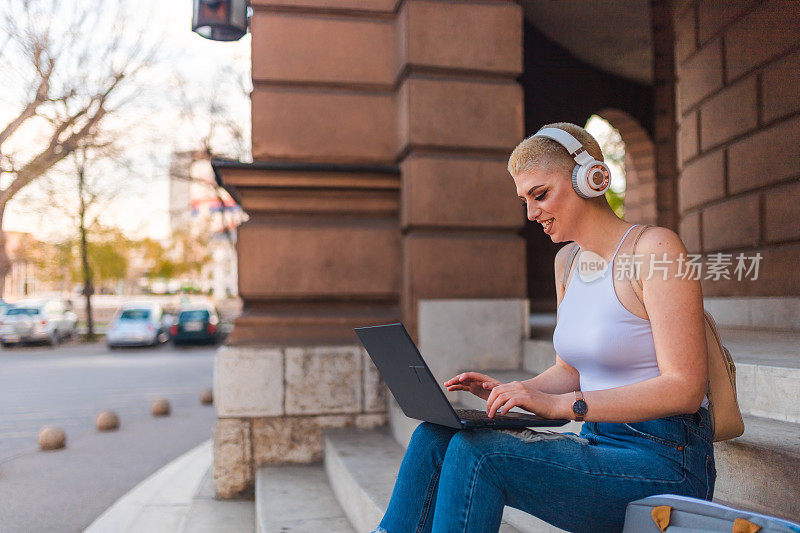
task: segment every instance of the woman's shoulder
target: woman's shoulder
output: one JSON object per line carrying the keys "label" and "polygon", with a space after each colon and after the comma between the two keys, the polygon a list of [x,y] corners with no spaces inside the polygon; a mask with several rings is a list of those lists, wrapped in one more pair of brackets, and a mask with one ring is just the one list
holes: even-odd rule
{"label": "woman's shoulder", "polygon": [[654,254],[660,258],[665,253],[670,257],[687,253],[687,248],[678,234],[674,231],[665,227],[650,225],[639,233],[636,243],[636,254]]}

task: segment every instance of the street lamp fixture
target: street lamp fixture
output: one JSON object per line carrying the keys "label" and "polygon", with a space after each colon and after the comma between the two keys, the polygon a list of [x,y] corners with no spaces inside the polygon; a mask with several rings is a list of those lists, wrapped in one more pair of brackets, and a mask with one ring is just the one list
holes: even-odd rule
{"label": "street lamp fixture", "polygon": [[193,11],[192,30],[204,38],[217,41],[236,41],[247,33],[248,0],[193,0]]}

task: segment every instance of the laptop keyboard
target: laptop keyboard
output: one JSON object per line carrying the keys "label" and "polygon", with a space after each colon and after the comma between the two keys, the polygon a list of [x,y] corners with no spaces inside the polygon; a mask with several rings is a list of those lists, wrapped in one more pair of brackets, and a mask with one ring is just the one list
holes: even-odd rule
{"label": "laptop keyboard", "polygon": [[[462,420],[482,420],[489,419],[486,411],[474,409],[455,409],[456,413]],[[496,413],[492,420],[513,420],[521,418],[530,418],[536,416],[531,414],[527,415],[519,413],[515,413],[511,412],[506,415],[497,414]]]}

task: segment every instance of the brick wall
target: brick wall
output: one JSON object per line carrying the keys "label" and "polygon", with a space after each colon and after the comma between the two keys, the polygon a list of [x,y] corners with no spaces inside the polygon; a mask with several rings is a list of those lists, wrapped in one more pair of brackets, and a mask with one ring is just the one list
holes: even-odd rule
{"label": "brick wall", "polygon": [[678,188],[681,235],[691,252],[707,254],[717,252],[752,255],[758,252],[762,257],[758,280],[703,281],[704,295],[711,296],[799,295],[800,291],[800,175],[800,91],[796,78],[800,69],[800,6],[795,0],[739,0],[722,3],[715,0],[699,0],[691,2],[676,2],[674,8],[675,45],[674,49],[677,78],[676,103],[679,177]]}

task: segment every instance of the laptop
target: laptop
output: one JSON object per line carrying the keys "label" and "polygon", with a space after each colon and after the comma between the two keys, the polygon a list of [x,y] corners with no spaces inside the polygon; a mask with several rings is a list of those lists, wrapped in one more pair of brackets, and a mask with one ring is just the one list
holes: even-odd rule
{"label": "laptop", "polygon": [[546,419],[533,414],[510,412],[505,415],[497,414],[491,419],[484,410],[466,409],[454,409],[427,366],[415,344],[402,324],[393,324],[356,328],[355,331],[402,410],[408,417],[457,429],[490,428],[516,428],[550,426],[562,426],[570,421],[565,419]]}

